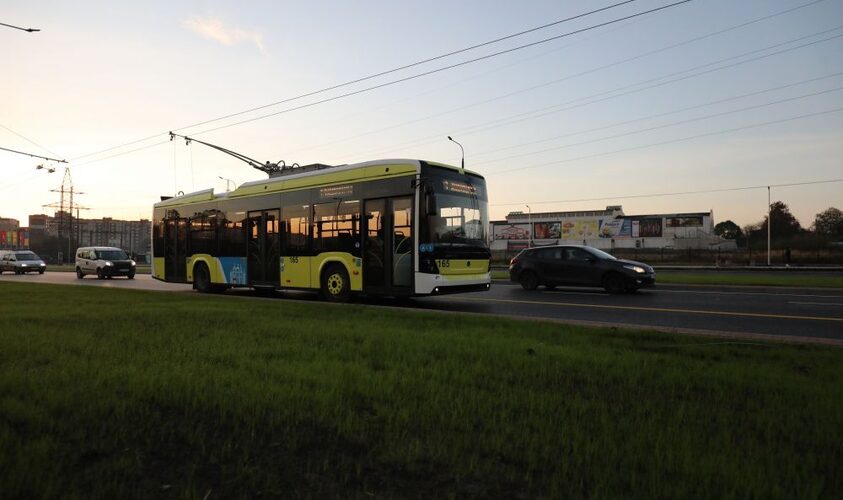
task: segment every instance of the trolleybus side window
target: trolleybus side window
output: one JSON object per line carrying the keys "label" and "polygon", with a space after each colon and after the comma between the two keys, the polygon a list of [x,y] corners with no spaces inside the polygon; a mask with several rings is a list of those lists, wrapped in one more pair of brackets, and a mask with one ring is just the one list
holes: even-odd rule
{"label": "trolleybus side window", "polygon": [[245,212],[239,211],[237,212],[219,213],[220,220],[218,221],[219,241],[219,252],[220,256],[233,256],[244,257],[246,254],[246,248],[244,232],[243,228],[244,224]]}
{"label": "trolleybus side window", "polygon": [[294,256],[309,255],[309,249],[308,241],[309,235],[309,219],[310,205],[298,204],[293,205],[285,205],[282,209],[282,215],[281,215],[283,222],[281,255]]}
{"label": "trolleybus side window", "polygon": [[216,255],[217,251],[216,228],[216,214],[208,211],[204,211],[199,213],[194,214],[190,221],[190,230],[189,235],[190,239],[189,246],[191,254],[207,254]]}
{"label": "trolleybus side window", "polygon": [[358,200],[338,201],[314,205],[314,252],[327,252],[332,251],[349,253],[356,256],[360,256],[359,242],[360,224],[360,203]]}

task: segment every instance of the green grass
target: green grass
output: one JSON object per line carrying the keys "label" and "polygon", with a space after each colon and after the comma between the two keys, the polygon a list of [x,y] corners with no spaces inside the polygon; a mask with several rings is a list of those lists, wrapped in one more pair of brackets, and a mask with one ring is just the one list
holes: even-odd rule
{"label": "green grass", "polygon": [[750,272],[739,274],[723,271],[703,273],[664,271],[657,273],[657,283],[696,284],[710,285],[779,286],[804,287],[839,288],[843,288],[843,272],[839,276],[819,275],[807,275],[803,274],[791,275],[786,272]]}
{"label": "green grass", "polygon": [[326,304],[0,282],[0,491],[3,497],[121,498],[126,497],[225,498],[240,497],[465,498],[620,497],[717,498],[726,497],[841,498],[843,489],[843,350],[829,347],[727,342],[717,339],[422,312]]}
{"label": "green grass", "polygon": [[[657,271],[657,284],[690,284],[713,285],[774,286],[809,287],[836,288],[843,288],[843,272],[838,276],[823,275],[789,274],[785,272],[765,272],[757,271],[741,273],[734,273],[727,271],[708,272],[702,273],[675,271]],[[508,280],[509,276],[507,271],[492,271],[492,279]]]}

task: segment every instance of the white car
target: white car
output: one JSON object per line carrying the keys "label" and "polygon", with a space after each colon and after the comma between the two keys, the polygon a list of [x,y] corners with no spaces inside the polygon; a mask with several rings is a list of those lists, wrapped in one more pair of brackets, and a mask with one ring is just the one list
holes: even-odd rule
{"label": "white car", "polygon": [[124,276],[130,279],[134,278],[136,271],[136,262],[129,257],[126,252],[121,249],[113,247],[82,247],[77,249],[76,258],[76,272],[77,278],[81,279],[88,274],[94,274],[100,279],[109,279],[115,276]]}
{"label": "white car", "polygon": [[12,271],[16,274],[25,274],[31,272],[37,272],[42,275],[46,269],[46,265],[42,259],[32,251],[26,250],[17,250],[13,251],[4,251],[0,252],[0,273],[7,271]]}

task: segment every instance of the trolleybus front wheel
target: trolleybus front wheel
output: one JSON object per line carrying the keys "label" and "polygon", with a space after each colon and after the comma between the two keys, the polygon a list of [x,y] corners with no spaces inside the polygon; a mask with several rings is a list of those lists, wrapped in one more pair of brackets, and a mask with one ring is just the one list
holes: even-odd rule
{"label": "trolleybus front wheel", "polygon": [[195,267],[193,273],[193,288],[202,293],[210,293],[212,289],[210,274],[206,265],[200,262]]}

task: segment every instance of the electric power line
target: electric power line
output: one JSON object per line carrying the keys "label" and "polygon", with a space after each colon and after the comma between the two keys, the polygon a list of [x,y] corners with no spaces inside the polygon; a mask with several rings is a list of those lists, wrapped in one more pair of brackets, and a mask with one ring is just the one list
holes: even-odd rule
{"label": "electric power line", "polygon": [[6,126],[0,123],[0,127],[23,139],[39,148],[40,148],[55,156],[61,156],[45,147]]}
{"label": "electric power line", "polygon": [[[192,133],[191,135],[195,136],[233,127],[302,109],[311,107],[379,89],[470,64],[531,47],[609,25],[660,11],[690,2],[691,0],[681,0],[676,2],[633,14],[566,33],[472,59],[453,64],[369,87],[312,102],[302,105],[263,115],[232,123]],[[133,144],[139,143],[157,137],[162,134],[156,134],[143,139],[104,150],[75,158],[79,159]],[[176,129],[182,130],[193,126]],[[132,151],[138,151],[144,147]],[[158,144],[147,146],[152,147]]]}
{"label": "electric power line", "polygon": [[[607,125],[551,137],[479,152],[472,153],[473,157],[483,156],[515,148],[538,144],[558,139],[607,129],[639,122],[692,110],[711,106],[784,89],[796,86],[836,77],[843,75],[843,71],[827,75],[813,78],[739,95],[682,108],[666,112],[649,115],[630,120],[614,123]],[[478,162],[473,162],[473,165],[480,165],[501,160],[501,158],[495,158],[497,159]]]}
{"label": "electric power line", "polygon": [[800,115],[782,119],[774,120],[728,129],[722,130],[654,143],[626,148],[561,160],[497,171],[486,175],[488,176],[516,171],[532,169],[577,161],[620,153],[638,150],[712,136],[721,135],[727,133],[741,131],[776,124],[840,112],[843,111],[843,107]]}
{"label": "electric power line", "polygon": [[[542,88],[630,62],[663,52],[685,45],[706,39],[742,28],[808,7],[827,0],[814,0],[814,1],[757,18],[713,32],[628,58],[586,70],[582,72],[498,96],[423,117],[411,120],[337,140],[299,149],[299,151],[314,149],[386,131],[464,110]],[[441,133],[430,138],[440,140]]]}
{"label": "electric power line", "polygon": [[[320,89],[245,110],[176,128],[168,129],[172,131],[179,131],[208,124],[301,99],[376,78],[462,53],[534,32],[567,22],[581,18],[637,1],[638,0],[626,0],[604,7],[542,25],[484,42],[401,66]],[[162,134],[158,133],[147,137],[95,152],[72,158],[75,160],[92,156],[149,140]]]}
{"label": "electric power line", "polygon": [[[550,115],[633,94],[696,77],[739,66],[767,58],[840,38],[843,34],[837,35],[796,46],[718,67],[659,82],[661,80],[718,64],[799,41],[840,30],[843,26],[826,30],[758,49],[665,75],[557,104],[519,113],[481,124],[475,125],[454,131],[454,134],[469,135]],[[399,151],[405,147],[426,145],[441,140],[441,134],[403,143],[386,150],[382,148],[368,152],[360,156],[371,156],[375,153],[383,151]],[[642,87],[649,83],[653,84]]]}
{"label": "electric power line", "polygon": [[739,191],[771,188],[778,187],[788,187],[808,185],[822,184],[843,182],[843,178],[831,179],[801,182],[736,187],[732,188],[721,188],[701,190],[661,193],[627,195],[608,197],[545,201],[528,201],[507,203],[491,204],[489,206],[518,206],[528,204],[535,205],[599,201],[625,199],[645,198],[702,194],[721,192]]}
{"label": "electric power line", "polygon": [[302,105],[236,122],[193,133],[192,135],[199,135],[232,127],[307,108],[379,89],[423,77],[488,59],[570,36],[620,22],[677,6],[693,0],[681,0],[673,3],[644,11],[555,36],[501,51],[413,75],[377,85]]}
{"label": "electric power line", "polygon": [[826,94],[843,90],[843,86],[834,88],[810,93],[746,107],[678,121],[651,127],[621,133],[569,144],[553,147],[531,152],[499,158],[485,162],[475,163],[479,164],[502,161],[517,158],[559,150],[627,136],[695,122],[704,120],[771,106]]}

